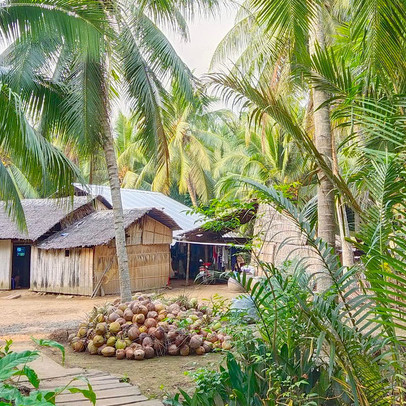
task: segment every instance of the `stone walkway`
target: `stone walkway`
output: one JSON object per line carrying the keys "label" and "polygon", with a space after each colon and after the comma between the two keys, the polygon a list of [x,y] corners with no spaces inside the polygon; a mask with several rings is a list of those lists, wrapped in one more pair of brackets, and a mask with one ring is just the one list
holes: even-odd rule
{"label": "stone walkway", "polygon": [[[154,399],[149,400],[141,394],[138,387],[124,382],[120,382],[120,378],[98,370],[86,370],[79,368],[65,368],[54,361],[42,353],[38,359],[30,363],[30,367],[34,369],[41,381],[40,389],[50,390],[63,387],[69,384],[75,387],[87,389],[87,382],[83,379],[74,379],[79,377],[86,378],[92,386],[97,398],[96,403],[97,406],[163,406],[162,402]],[[73,394],[66,390],[56,398],[56,405],[63,406],[91,406],[91,402],[86,399],[79,393]],[[26,377],[20,377],[19,382],[21,384],[29,386]]]}

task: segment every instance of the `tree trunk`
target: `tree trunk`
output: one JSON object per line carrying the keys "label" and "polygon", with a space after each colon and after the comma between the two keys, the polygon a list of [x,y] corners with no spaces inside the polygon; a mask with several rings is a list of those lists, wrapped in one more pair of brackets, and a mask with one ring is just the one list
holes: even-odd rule
{"label": "tree trunk", "polygon": [[[327,164],[332,168],[332,151],[333,151],[330,115],[329,97],[327,93],[317,88],[313,87],[313,105],[314,137],[316,148],[323,156]],[[323,172],[319,170],[318,175],[318,236],[324,240],[328,245],[334,248],[335,244],[335,220],[334,215],[335,211],[334,192],[333,184]],[[316,43],[321,49],[325,48],[325,37],[321,7],[319,5],[317,14],[311,31],[310,48],[310,52],[314,55],[316,51]],[[318,279],[318,290],[323,291],[331,285],[331,279],[329,275],[324,275]]]}
{"label": "tree trunk", "polygon": [[[341,243],[342,251],[342,255],[341,262],[343,266],[348,268],[354,265],[354,257],[353,253],[352,244],[345,239],[351,236],[350,234],[345,206],[340,196],[337,196],[336,201],[336,215],[338,222]],[[339,173],[339,169],[337,155],[335,148],[333,146],[333,173],[337,176]],[[332,144],[335,145],[335,134],[336,133],[332,132],[333,140]]]}
{"label": "tree trunk", "polygon": [[107,125],[105,131],[105,138],[103,146],[107,167],[110,185],[114,219],[116,252],[117,256],[121,299],[124,302],[131,301],[132,297],[131,292],[131,287],[126,246],[126,241],[124,225],[124,219],[118,170],[114,147],[114,143],[110,125]]}

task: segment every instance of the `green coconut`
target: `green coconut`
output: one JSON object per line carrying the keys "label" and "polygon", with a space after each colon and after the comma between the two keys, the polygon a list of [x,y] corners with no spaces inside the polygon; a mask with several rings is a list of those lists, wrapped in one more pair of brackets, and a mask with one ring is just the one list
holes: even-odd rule
{"label": "green coconut", "polygon": [[125,349],[127,347],[127,343],[124,341],[126,340],[118,339],[115,344],[116,349]]}
{"label": "green coconut", "polygon": [[115,321],[116,322],[111,323],[109,327],[110,332],[115,333],[119,332],[121,330],[121,326],[120,323]]}
{"label": "green coconut", "polygon": [[98,347],[102,346],[105,342],[105,341],[104,337],[100,335],[96,335],[93,339],[93,344],[97,347]]}
{"label": "green coconut", "polygon": [[101,351],[101,352],[103,356],[107,357],[111,357],[115,356],[116,351],[115,348],[107,346]]}
{"label": "green coconut", "polygon": [[107,330],[107,326],[106,323],[98,323],[96,326],[95,331],[97,335],[103,335],[105,334]]}
{"label": "green coconut", "polygon": [[106,345],[109,346],[114,347],[116,343],[116,337],[112,336],[108,338],[107,341]]}

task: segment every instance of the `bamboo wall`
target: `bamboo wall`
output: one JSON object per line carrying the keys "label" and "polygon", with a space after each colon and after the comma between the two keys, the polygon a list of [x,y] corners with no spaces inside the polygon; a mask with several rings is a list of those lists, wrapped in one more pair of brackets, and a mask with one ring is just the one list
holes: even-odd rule
{"label": "bamboo wall", "polygon": [[[320,261],[311,247],[307,245],[307,241],[306,237],[295,223],[289,218],[275,209],[271,205],[261,204],[258,209],[257,217],[254,228],[254,233],[256,240],[254,244],[254,250],[252,258],[254,262],[258,260],[262,262],[270,263],[279,268],[285,261],[301,261],[309,273],[317,272],[320,268]],[[260,267],[258,274],[263,274]]]}
{"label": "bamboo wall", "polygon": [[78,295],[91,295],[93,290],[93,248],[77,248],[68,250],[70,256],[65,256],[65,250],[41,250],[33,246],[31,254],[31,289],[37,291]]}
{"label": "bamboo wall", "polygon": [[11,240],[0,240],[0,290],[6,290],[11,289],[11,281],[12,263],[12,259],[13,245]]}
{"label": "bamboo wall", "polygon": [[[162,287],[167,285],[170,272],[170,250],[169,246],[172,241],[172,231],[167,227],[147,216],[127,230],[127,236],[126,240],[132,291],[142,290]],[[100,280],[106,268],[112,262],[112,266],[105,276],[102,284],[105,294],[115,294],[119,293],[119,283],[117,263],[114,244],[108,246],[101,246],[95,247],[95,257],[94,261],[95,281]]]}

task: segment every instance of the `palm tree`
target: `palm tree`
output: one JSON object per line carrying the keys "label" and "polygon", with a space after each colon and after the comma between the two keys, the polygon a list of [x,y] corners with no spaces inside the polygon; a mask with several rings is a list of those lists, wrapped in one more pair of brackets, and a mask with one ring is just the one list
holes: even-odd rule
{"label": "palm tree", "polygon": [[197,7],[214,5],[213,0],[188,2],[166,1],[121,2],[105,3],[85,0],[32,0],[28,3],[17,0],[11,0],[2,4],[0,10],[0,30],[9,45],[4,55],[4,80],[23,99],[27,110],[34,112],[39,131],[45,136],[55,135],[76,142],[82,154],[90,154],[101,147],[104,153],[112,196],[121,297],[123,301],[131,300],[131,290],[125,241],[120,185],[111,123],[114,99],[124,94],[131,108],[140,119],[144,128],[144,149],[157,151],[158,166],[166,167],[168,151],[162,123],[161,99],[164,92],[162,81],[169,75],[176,77],[186,98],[191,98],[193,94],[192,75],[156,24],[160,22],[173,27],[186,36],[186,24],[181,11],[192,13]]}
{"label": "palm tree", "polygon": [[226,195],[240,195],[247,193],[241,186],[230,183],[230,179],[237,174],[252,179],[265,185],[286,186],[297,182],[302,183],[306,182],[305,178],[309,170],[306,166],[302,156],[298,153],[290,136],[283,131],[277,124],[269,122],[256,131],[247,124],[247,117],[243,115],[240,119],[226,120],[226,130],[220,131],[223,142],[221,154],[217,156],[214,174],[217,184],[217,191],[218,197]]}
{"label": "palm tree", "polygon": [[72,193],[72,182],[80,176],[78,169],[56,148],[45,138],[40,135],[31,124],[24,112],[24,104],[22,99],[0,78],[0,134],[0,200],[5,201],[7,213],[13,217],[22,229],[26,228],[24,213],[19,199],[26,197],[48,196],[52,194],[57,197]]}

